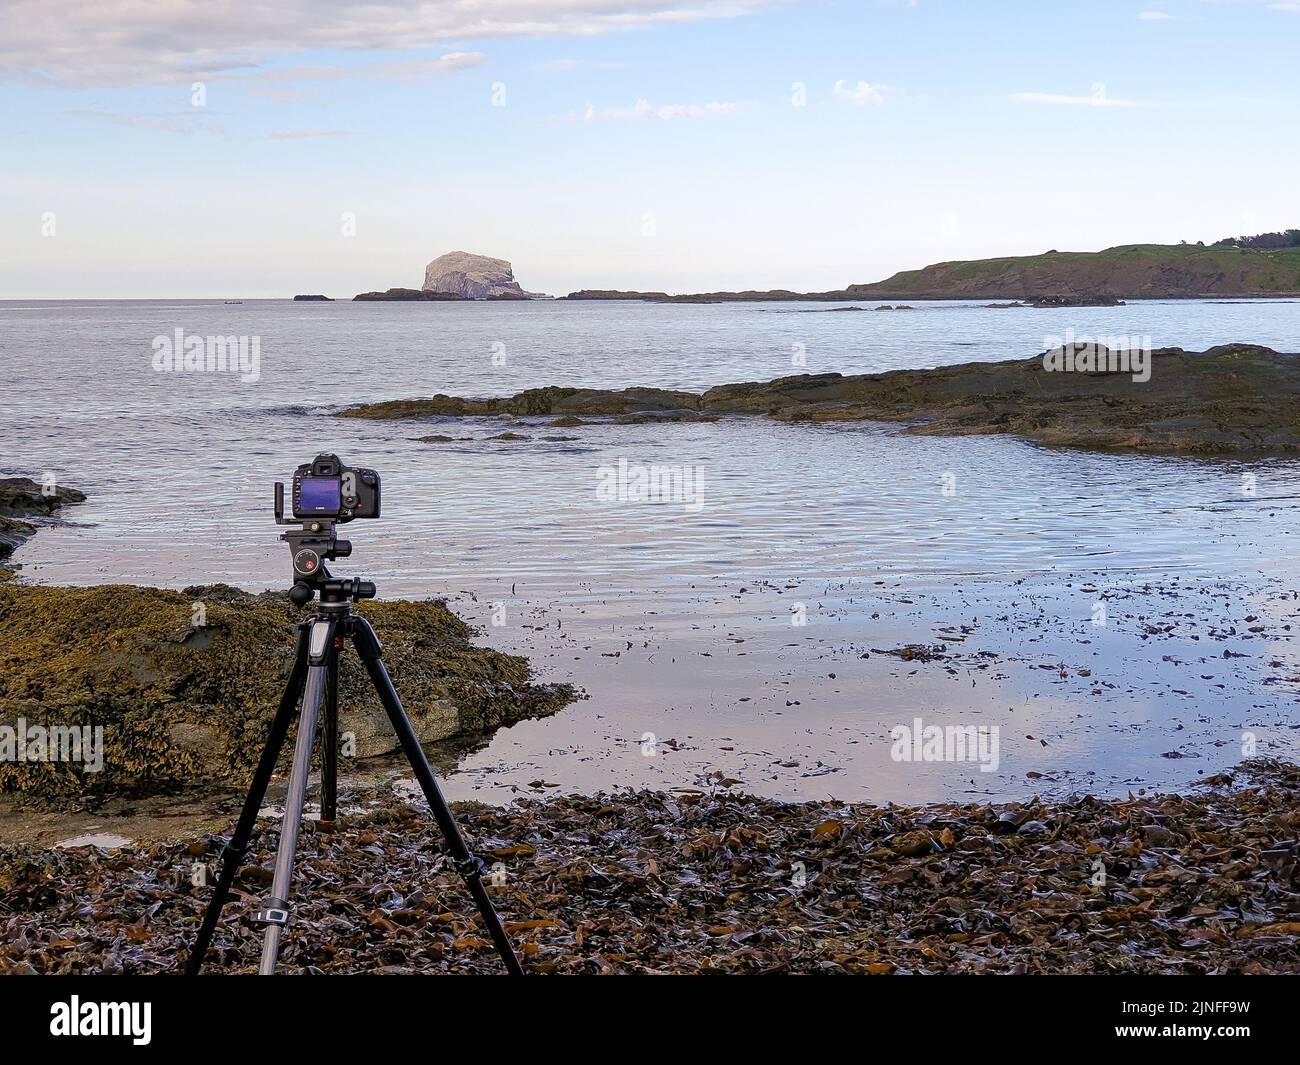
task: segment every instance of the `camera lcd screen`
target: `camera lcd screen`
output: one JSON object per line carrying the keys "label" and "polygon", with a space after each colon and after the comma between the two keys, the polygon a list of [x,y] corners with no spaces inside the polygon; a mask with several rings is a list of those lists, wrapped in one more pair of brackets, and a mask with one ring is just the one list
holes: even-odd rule
{"label": "camera lcd screen", "polygon": [[338,513],[341,500],[340,479],[336,478],[309,477],[301,479],[298,512]]}

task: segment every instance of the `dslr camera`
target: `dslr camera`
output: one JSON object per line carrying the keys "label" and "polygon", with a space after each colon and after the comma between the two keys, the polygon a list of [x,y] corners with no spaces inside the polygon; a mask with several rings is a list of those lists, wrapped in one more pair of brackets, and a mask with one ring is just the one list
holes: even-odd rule
{"label": "dslr camera", "polygon": [[381,488],[379,475],[373,469],[344,466],[336,455],[322,452],[311,462],[298,466],[292,479],[292,512],[296,521],[320,519],[341,523],[358,518],[378,518],[380,514]]}
{"label": "dslr camera", "polygon": [[351,556],[352,544],[336,536],[335,526],[355,519],[380,517],[381,489],[379,474],[373,469],[345,466],[334,453],[320,453],[309,463],[298,466],[292,478],[292,518],[284,518],[284,484],[275,483],[275,517],[277,524],[302,526],[280,536],[290,547],[294,585],[290,592],[291,601],[302,606],[318,593],[325,600],[374,598],[375,592],[373,583],[356,580],[334,580],[324,563]]}

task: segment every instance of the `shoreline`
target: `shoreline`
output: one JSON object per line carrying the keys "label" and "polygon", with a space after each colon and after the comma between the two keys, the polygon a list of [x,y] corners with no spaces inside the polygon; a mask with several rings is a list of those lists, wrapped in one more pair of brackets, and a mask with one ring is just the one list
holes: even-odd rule
{"label": "shoreline", "polygon": [[[754,794],[792,804],[832,796],[847,802],[1012,802],[1034,794],[1053,800],[1084,792],[1108,799],[1215,775],[1234,765],[1249,738],[1252,754],[1295,761],[1300,750],[1291,718],[1298,675],[1286,643],[1295,608],[1285,583],[1244,587],[1219,579],[1154,581],[1149,575],[1075,574],[962,581],[950,591],[905,582],[835,588],[730,580],[682,599],[660,600],[656,616],[622,610],[616,597],[602,596],[609,608],[587,622],[583,605],[557,600],[520,600],[532,623],[511,630],[487,629],[490,652],[533,665],[548,680],[578,686],[585,698],[559,713],[513,721],[510,729],[439,742],[430,750],[450,799],[506,806],[516,799],[620,789],[706,788]],[[0,805],[0,842],[53,842],[101,830],[132,839],[164,838],[174,823],[210,825],[246,781],[246,769],[204,787],[182,787],[164,795],[72,796]],[[892,760],[890,729],[922,718],[999,732],[999,763],[988,773],[975,765]],[[402,774],[401,758],[381,754],[344,763],[344,782],[356,787]],[[793,599],[809,604],[808,627],[781,625]],[[700,633],[691,623],[697,608],[715,612],[716,632]],[[1111,616],[1101,629],[1088,617],[1100,601]],[[473,618],[468,591],[449,606]],[[755,676],[756,662],[773,663],[771,675]],[[246,742],[254,752],[263,738],[254,729]],[[647,728],[656,738],[650,757],[644,747]]]}

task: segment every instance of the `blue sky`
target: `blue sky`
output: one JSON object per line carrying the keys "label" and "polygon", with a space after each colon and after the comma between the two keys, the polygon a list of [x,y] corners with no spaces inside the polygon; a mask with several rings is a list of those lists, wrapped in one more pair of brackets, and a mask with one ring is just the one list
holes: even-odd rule
{"label": "blue sky", "polygon": [[762,0],[499,0],[491,4],[364,5],[345,0],[202,4],[8,0],[0,13],[0,298],[347,295],[368,289],[419,285],[426,261],[455,248],[510,258],[524,287],[558,294],[586,286],[692,291],[749,287],[836,288],[936,261],[1149,241],[1197,240],[1300,225],[1296,203],[1299,3],[1191,0],[1168,2],[766,2]]}

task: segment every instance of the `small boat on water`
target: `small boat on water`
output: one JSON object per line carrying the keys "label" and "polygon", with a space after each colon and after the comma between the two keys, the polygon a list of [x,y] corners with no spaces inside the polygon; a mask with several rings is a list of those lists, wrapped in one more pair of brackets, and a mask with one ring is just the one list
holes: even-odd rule
{"label": "small boat on water", "polygon": [[241,300],[225,300],[224,303],[226,305],[242,305],[243,301]]}

